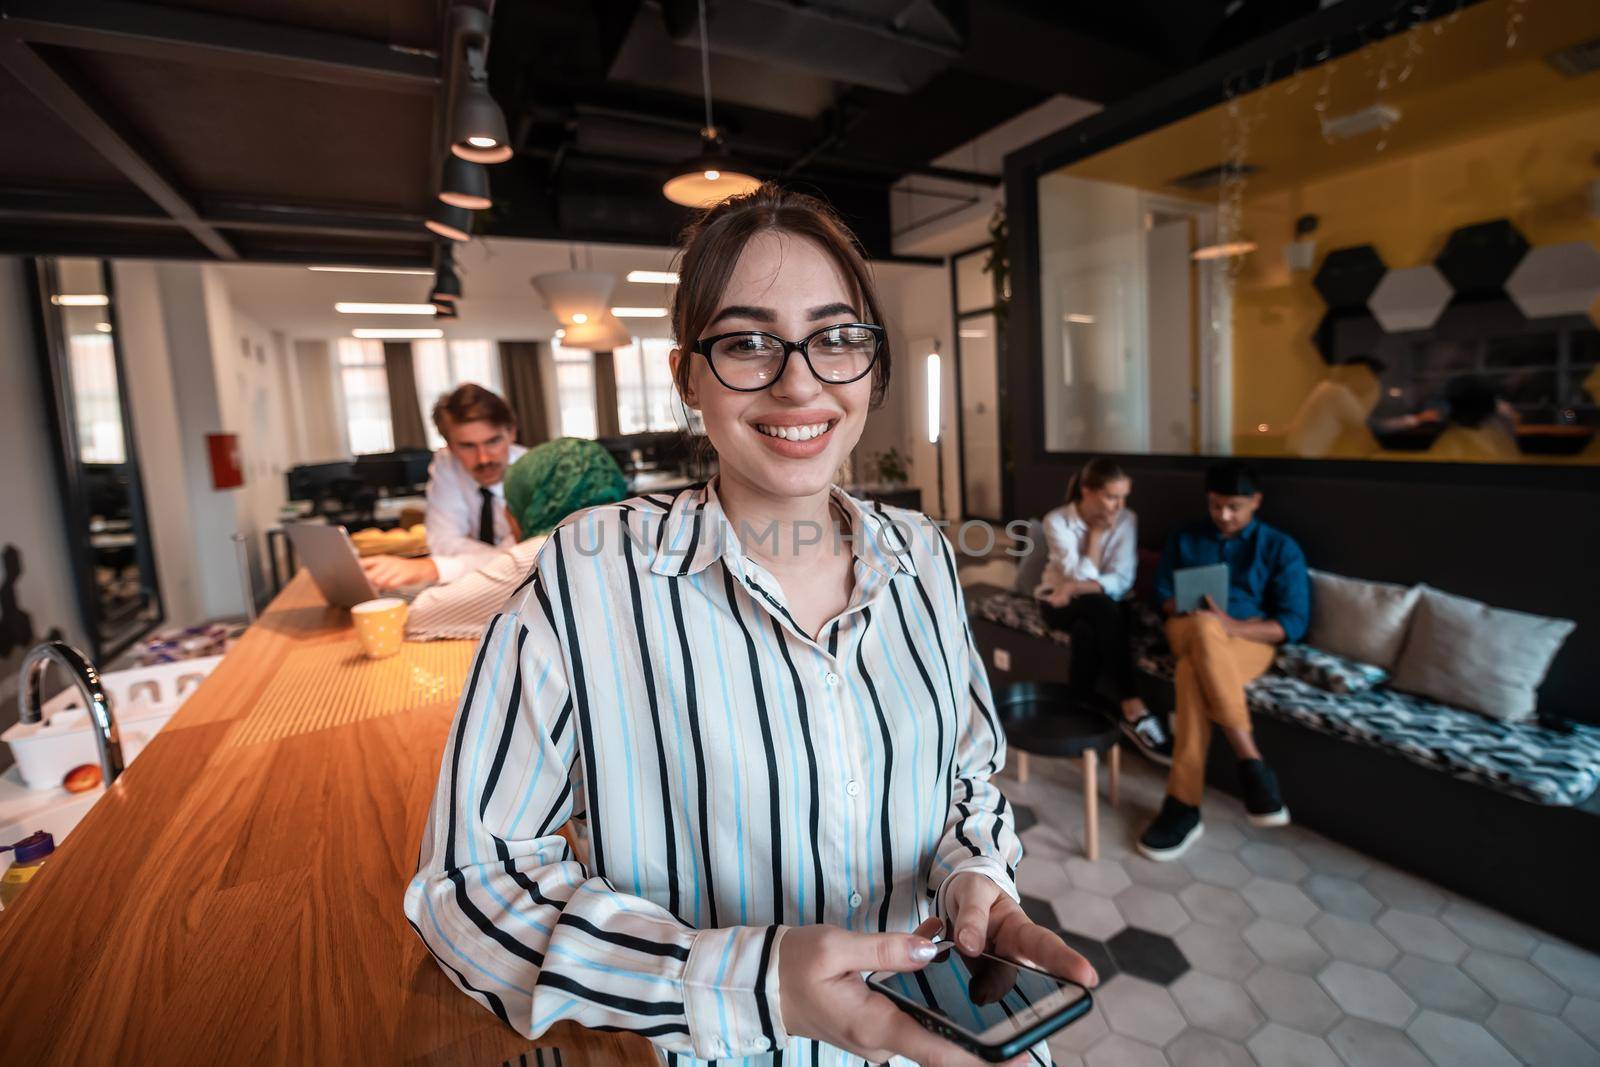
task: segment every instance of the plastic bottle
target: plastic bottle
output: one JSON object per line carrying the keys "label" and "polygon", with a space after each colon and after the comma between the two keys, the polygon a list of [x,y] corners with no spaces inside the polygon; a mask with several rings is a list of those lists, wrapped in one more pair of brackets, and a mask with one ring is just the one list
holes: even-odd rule
{"label": "plastic bottle", "polygon": [[44,831],[37,831],[22,840],[10,845],[0,846],[0,852],[14,851],[15,860],[0,878],[0,908],[9,907],[40,869],[46,859],[54,852],[55,844],[52,835]]}

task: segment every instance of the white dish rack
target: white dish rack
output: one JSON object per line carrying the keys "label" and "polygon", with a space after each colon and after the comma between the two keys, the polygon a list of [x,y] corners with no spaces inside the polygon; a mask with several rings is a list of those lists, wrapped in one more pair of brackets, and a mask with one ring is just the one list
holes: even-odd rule
{"label": "white dish rack", "polygon": [[[125,764],[130,764],[223,658],[214,656],[101,674],[101,680],[110,699]],[[100,763],[90,718],[78,688],[70,686],[44,704],[40,723],[12,725],[0,736],[9,746],[24,784],[33,790],[59,787],[66,773],[78,765]]]}

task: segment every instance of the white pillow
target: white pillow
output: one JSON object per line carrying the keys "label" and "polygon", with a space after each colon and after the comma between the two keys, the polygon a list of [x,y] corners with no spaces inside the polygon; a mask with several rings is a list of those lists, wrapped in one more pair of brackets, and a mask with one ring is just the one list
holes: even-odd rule
{"label": "white pillow", "polygon": [[1031,597],[1034,590],[1042,579],[1048,563],[1049,549],[1042,522],[1031,518],[1027,523],[1027,535],[1033,547],[1026,555],[1019,559],[1013,589],[1016,594]]}
{"label": "white pillow", "polygon": [[1529,721],[1535,714],[1537,691],[1562,643],[1575,627],[1575,622],[1491,607],[1478,601],[1423,586],[1406,641],[1391,680],[1392,686],[1508,722]]}
{"label": "white pillow", "polygon": [[1306,643],[1345,658],[1391,670],[1402,649],[1411,615],[1420,595],[1421,588],[1351,578],[1311,569],[1312,593],[1312,611]]}

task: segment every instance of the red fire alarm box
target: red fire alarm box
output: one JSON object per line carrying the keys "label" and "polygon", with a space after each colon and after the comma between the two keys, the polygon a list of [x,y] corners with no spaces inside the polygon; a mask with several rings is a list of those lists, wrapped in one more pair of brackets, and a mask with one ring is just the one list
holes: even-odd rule
{"label": "red fire alarm box", "polygon": [[237,435],[229,433],[207,434],[207,441],[213,484],[213,488],[219,490],[237,488],[243,485],[243,473],[239,450]]}

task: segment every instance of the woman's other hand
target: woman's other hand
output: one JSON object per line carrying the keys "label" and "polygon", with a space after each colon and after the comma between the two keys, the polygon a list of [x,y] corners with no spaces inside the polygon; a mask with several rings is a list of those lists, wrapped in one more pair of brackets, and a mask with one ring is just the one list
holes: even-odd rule
{"label": "woman's other hand", "polygon": [[[937,950],[927,936],[937,933],[940,921],[931,918],[913,934],[874,934],[850,932],[831,925],[794,926],[785,931],[779,954],[780,1004],[784,1028],[791,1034],[818,1040],[877,1064],[901,1055],[917,1063],[954,1067],[982,1067],[983,1061],[926,1029],[886,997],[867,987],[862,974],[878,971],[913,972],[925,967]],[[1024,1055],[1009,1062],[1017,1065],[1027,1061]]]}
{"label": "woman's other hand", "polygon": [[985,951],[1091,987],[1098,985],[1098,976],[1086,959],[1070,948],[1056,933],[1032,922],[1017,903],[991,879],[979,873],[968,872],[955,875],[944,889],[945,908],[950,916],[953,939],[964,956],[972,956]]}

